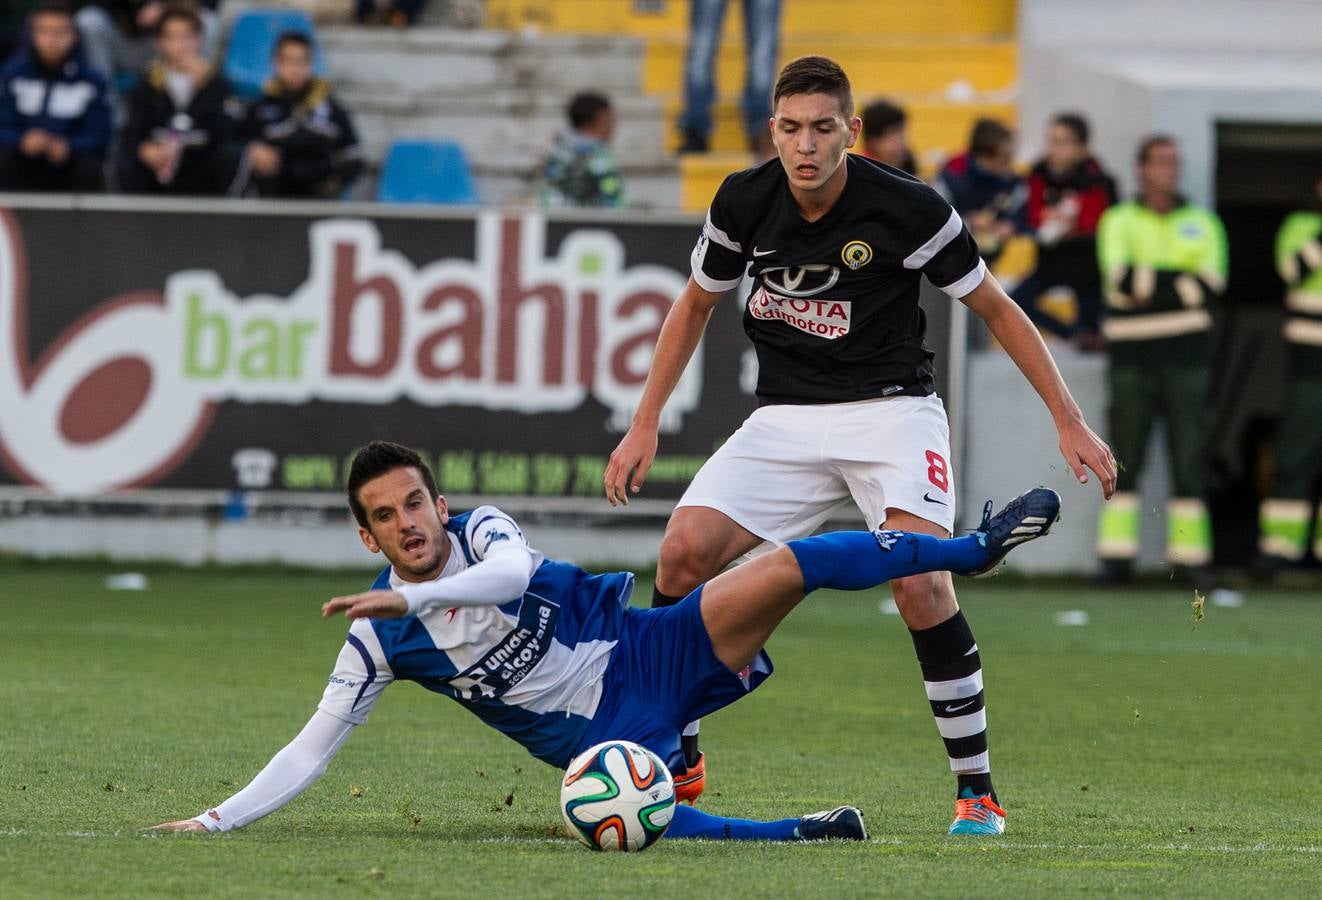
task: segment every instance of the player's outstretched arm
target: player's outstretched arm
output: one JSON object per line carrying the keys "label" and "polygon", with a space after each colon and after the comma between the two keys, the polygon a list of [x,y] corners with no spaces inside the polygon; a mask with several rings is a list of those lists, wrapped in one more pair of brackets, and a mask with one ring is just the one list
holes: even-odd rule
{"label": "player's outstretched arm", "polygon": [[242,827],[280,808],[300,794],[323,774],[328,764],[355,726],[319,709],[297,737],[277,754],[246,787],[219,805],[191,819],[165,823],[155,826],[153,830],[175,832],[198,831],[227,831]]}
{"label": "player's outstretched arm", "polygon": [[529,586],[532,576],[540,562],[540,557],[525,544],[503,542],[487,550],[486,557],[456,575],[420,584],[406,584],[394,590],[378,590],[334,598],[323,605],[321,614],[326,618],[342,611],[350,619],[375,618],[397,618],[410,614],[418,614],[432,608],[454,606],[482,606],[499,605],[522,596]]}
{"label": "player's outstretched arm", "polygon": [[658,441],[657,433],[661,412],[696,349],[714,308],[725,294],[706,291],[691,278],[667,314],[659,336],[652,363],[632,425],[611,455],[604,476],[605,494],[611,505],[627,504],[629,493],[639,493],[656,454]]}
{"label": "player's outstretched arm", "polygon": [[1008,296],[989,272],[974,290],[961,300],[986,322],[990,330],[1044,401],[1058,430],[1060,451],[1079,481],[1086,484],[1088,480],[1086,469],[1091,469],[1099,478],[1104,496],[1109,499],[1114,491],[1117,476],[1115,459],[1109,447],[1088,425],[1078,405],[1070,393],[1039,333],[1021,309]]}

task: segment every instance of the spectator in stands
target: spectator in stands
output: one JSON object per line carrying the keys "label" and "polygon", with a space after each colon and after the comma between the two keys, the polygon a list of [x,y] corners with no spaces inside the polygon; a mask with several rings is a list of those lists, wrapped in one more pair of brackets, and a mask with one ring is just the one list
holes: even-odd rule
{"label": "spectator in stands", "polygon": [[913,175],[917,175],[917,163],[907,141],[907,114],[901,107],[884,100],[877,100],[867,105],[861,112],[862,128],[862,155]]}
{"label": "spectator in stands", "polygon": [[1005,241],[1023,228],[1024,207],[1027,193],[1024,181],[1014,170],[1014,134],[1007,126],[993,119],[978,119],[972,130],[969,151],[950,160],[937,177],[934,187],[959,213],[977,242],[981,255],[990,265],[1003,251]]}
{"label": "spectator in stands", "polygon": [[[770,159],[774,154],[769,127],[772,87],[777,74],[782,0],[744,0],[743,6],[746,47],[745,80],[742,109],[749,148],[760,159]],[[684,108],[679,121],[682,138],[679,153],[704,153],[709,149],[712,126],[711,108],[715,99],[714,64],[728,0],[690,0],[690,32],[684,67]]]}
{"label": "spectator in stands", "polygon": [[1322,509],[1316,506],[1322,471],[1322,176],[1313,185],[1314,195],[1309,207],[1287,215],[1276,235],[1275,254],[1277,269],[1286,287],[1284,336],[1287,344],[1288,384],[1277,445],[1274,484],[1260,508],[1260,550],[1265,557],[1291,564],[1300,563],[1307,554],[1310,525],[1312,529],[1314,558],[1322,562]]}
{"label": "spectator in stands", "polygon": [[[1117,201],[1115,183],[1089,151],[1089,123],[1077,113],[1060,113],[1049,123],[1045,156],[1034,165],[1028,180],[1027,225],[1037,243],[1037,268],[1019,286],[1013,296],[1038,327],[1062,337],[1077,336],[1081,350],[1097,351],[1104,348],[1100,333],[1101,282],[1096,255],[1096,229],[1104,211]],[[1077,322],[1071,326],[1037,307],[1038,300],[1047,290],[1065,286],[1073,292],[1078,310]]]}
{"label": "spectator in stands", "polygon": [[1100,513],[1097,547],[1105,582],[1120,583],[1129,580],[1139,549],[1141,512],[1137,488],[1154,423],[1165,421],[1173,494],[1166,504],[1167,559],[1190,572],[1198,584],[1211,556],[1210,520],[1204,498],[1209,420],[1209,334],[1212,322],[1208,303],[1224,291],[1229,265],[1224,227],[1215,213],[1189,202],[1179,192],[1181,167],[1178,146],[1171,137],[1156,134],[1143,140],[1137,156],[1140,197],[1111,207],[1102,215],[1096,239],[1107,304],[1103,330],[1108,346],[1109,439],[1119,464],[1116,492]]}
{"label": "spectator in stands", "polygon": [[101,187],[104,158],[110,138],[110,109],[105,78],[89,67],[81,54],[71,8],[61,0],[42,0],[28,16],[28,42],[0,71],[0,189],[18,191],[95,191]]}
{"label": "spectator in stands", "polygon": [[161,15],[158,38],[159,56],[148,68],[128,99],[128,121],[121,135],[117,170],[120,189],[132,193],[165,193],[199,195],[222,195],[234,189],[239,154],[235,140],[240,109],[227,80],[202,55],[202,23],[197,13],[188,7],[170,7]]}
{"label": "spectator in stands", "polygon": [[363,161],[354,126],[347,112],[332,96],[330,83],[312,75],[312,45],[308,36],[296,30],[279,35],[273,51],[274,77],[265,84],[263,94],[249,110],[242,131],[245,167],[251,184],[260,196],[335,199],[362,173]]}
{"label": "spectator in stands", "polygon": [[[156,51],[155,36],[169,5],[161,0],[92,0],[77,12],[76,23],[82,37],[88,62],[109,80],[113,92],[121,75],[139,76],[151,61]],[[207,0],[203,3],[189,2],[202,24],[202,55],[207,59],[214,58],[220,32],[218,17],[213,9],[217,0]]]}
{"label": "spectator in stands", "polygon": [[400,28],[416,25],[419,18],[428,0],[354,0],[355,12],[355,19],[359,24],[384,25]]}
{"label": "spectator in stands", "polygon": [[620,207],[625,205],[623,182],[618,163],[609,145],[615,126],[615,112],[608,98],[596,92],[582,92],[573,97],[567,108],[570,130],[559,134],[541,168],[540,200],[544,206]]}

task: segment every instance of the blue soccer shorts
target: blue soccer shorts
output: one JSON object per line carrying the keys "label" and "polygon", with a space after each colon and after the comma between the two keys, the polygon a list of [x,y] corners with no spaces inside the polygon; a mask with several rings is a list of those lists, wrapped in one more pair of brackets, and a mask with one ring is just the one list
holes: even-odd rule
{"label": "blue soccer shorts", "polygon": [[763,650],[743,674],[732,673],[716,656],[700,613],[701,586],[677,604],[659,609],[626,608],[623,629],[604,677],[600,703],[576,753],[605,740],[629,740],[649,748],[677,772],[685,770],[679,739],[685,724],[708,715],[746,696],[773,672],[772,661]]}

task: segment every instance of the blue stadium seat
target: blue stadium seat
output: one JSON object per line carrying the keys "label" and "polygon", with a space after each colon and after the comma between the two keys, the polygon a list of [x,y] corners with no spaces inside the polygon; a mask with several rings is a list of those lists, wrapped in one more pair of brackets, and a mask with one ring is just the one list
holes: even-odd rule
{"label": "blue stadium seat", "polygon": [[277,37],[287,31],[298,31],[313,38],[313,72],[318,75],[324,74],[324,63],[313,23],[305,12],[294,10],[270,9],[244,12],[236,18],[225,58],[224,71],[239,97],[248,101],[260,95],[263,83],[272,74],[271,57]]}
{"label": "blue stadium seat", "polygon": [[471,170],[464,151],[457,143],[446,141],[396,141],[389,148],[381,171],[376,198],[383,202],[406,203],[477,204],[478,199]]}

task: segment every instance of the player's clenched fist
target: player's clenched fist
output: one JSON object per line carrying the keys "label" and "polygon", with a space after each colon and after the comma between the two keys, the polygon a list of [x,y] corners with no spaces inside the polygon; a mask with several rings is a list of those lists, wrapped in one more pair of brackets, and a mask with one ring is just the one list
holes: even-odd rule
{"label": "player's clenched fist", "polygon": [[383,590],[362,593],[334,598],[323,605],[322,610],[323,617],[329,617],[343,610],[347,618],[353,619],[368,618],[397,618],[406,615],[408,611],[407,603],[401,595],[393,591]]}
{"label": "player's clenched fist", "polygon": [[613,507],[619,503],[628,504],[628,493],[639,493],[656,454],[658,441],[656,431],[652,429],[639,429],[635,426],[631,428],[611,455],[604,476],[604,486],[607,499]]}

